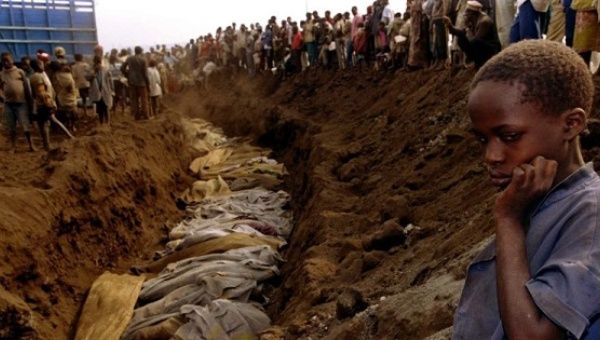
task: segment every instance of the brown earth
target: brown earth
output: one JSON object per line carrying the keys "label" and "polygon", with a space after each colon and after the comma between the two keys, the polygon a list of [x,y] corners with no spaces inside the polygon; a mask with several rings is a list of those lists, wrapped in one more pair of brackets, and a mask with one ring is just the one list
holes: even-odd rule
{"label": "brown earth", "polygon": [[[273,289],[268,310],[276,325],[268,335],[291,338],[416,339],[427,337],[449,328],[468,262],[493,232],[489,212],[494,193],[478,160],[479,148],[468,132],[468,121],[464,108],[472,71],[421,71],[412,73],[328,72],[310,70],[284,82],[268,76],[252,79],[223,75],[207,90],[192,89],[170,99],[170,108],[187,115],[204,117],[225,129],[229,135],[251,136],[264,145],[272,148],[291,173],[285,186],[292,193],[296,224],[286,255],[282,281]],[[185,170],[193,156],[188,153],[179,115],[171,112],[156,120],[137,122],[118,116],[111,132],[86,124],[75,141],[61,141],[58,149],[48,154],[43,152],[10,154],[0,149],[0,338],[35,337],[57,339],[70,337],[87,290],[96,277],[104,271],[123,272],[149,258],[165,239],[169,224],[182,218],[173,201],[191,182]],[[585,139],[586,159],[600,160],[600,122],[593,121],[591,135]],[[0,148],[7,143],[0,138]]]}
{"label": "brown earth", "polygon": [[[333,73],[311,70],[283,82],[270,77],[254,79],[224,75],[207,90],[191,89],[172,102],[177,110],[193,116],[201,116],[224,128],[230,135],[252,135],[264,145],[272,148],[289,169],[288,188],[292,192],[296,224],[286,256],[281,286],[272,292],[272,301],[268,309],[277,326],[265,337],[355,339],[411,339],[448,337],[467,264],[494,232],[489,209],[495,193],[479,160],[479,146],[470,135],[465,107],[469,83],[474,71],[427,70],[415,72],[377,73],[354,71]],[[589,126],[593,133],[584,140],[586,159],[599,161],[600,125],[595,121]]]}
{"label": "brown earth", "polygon": [[[6,150],[0,151],[0,250],[0,338],[24,338],[63,339],[72,335],[78,312],[91,284],[102,271],[124,272],[134,263],[149,257],[166,235],[168,221],[176,222],[181,218],[173,198],[188,185],[185,169],[190,159],[184,147],[185,143],[179,117],[173,113],[155,120],[134,123],[128,118],[118,116],[111,131],[95,128],[95,122],[86,122],[79,132],[76,140],[57,143],[58,148],[48,153],[43,152],[10,154]],[[0,146],[8,145],[5,140],[0,140]]]}

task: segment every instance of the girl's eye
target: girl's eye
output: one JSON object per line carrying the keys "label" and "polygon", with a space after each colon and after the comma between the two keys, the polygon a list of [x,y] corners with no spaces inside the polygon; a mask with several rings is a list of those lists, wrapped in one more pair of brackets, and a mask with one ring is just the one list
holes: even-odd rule
{"label": "girl's eye", "polygon": [[521,136],[521,134],[519,133],[505,133],[500,136],[501,138],[504,142],[513,142],[518,140]]}
{"label": "girl's eye", "polygon": [[474,132],[472,134],[474,138],[478,143],[483,144],[487,143],[487,139],[481,134]]}

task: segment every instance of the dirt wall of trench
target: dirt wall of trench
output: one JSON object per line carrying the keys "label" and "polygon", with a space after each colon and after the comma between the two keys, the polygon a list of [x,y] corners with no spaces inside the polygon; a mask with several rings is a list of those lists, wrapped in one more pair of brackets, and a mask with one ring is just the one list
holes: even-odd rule
{"label": "dirt wall of trench", "polygon": [[[390,74],[353,71],[332,73],[310,70],[283,82],[268,76],[257,79],[227,75],[212,83],[209,89],[190,89],[172,103],[179,112],[209,119],[233,135],[250,135],[274,150],[290,171],[287,186],[293,197],[296,225],[287,251],[282,284],[273,293],[269,311],[278,327],[276,333],[291,338],[306,337],[321,338],[394,339],[444,338],[448,334],[464,278],[466,265],[494,232],[489,210],[495,193],[479,160],[479,147],[470,134],[465,107],[472,71],[437,70]],[[584,140],[586,159],[597,162],[600,144],[599,123],[594,120],[590,126],[592,134]]]}
{"label": "dirt wall of trench", "polygon": [[131,265],[151,256],[165,238],[169,221],[179,221],[180,213],[175,206],[174,196],[188,185],[185,171],[190,158],[186,150],[183,129],[178,115],[168,114],[158,119],[134,123],[129,117],[117,116],[111,131],[96,128],[94,122],[80,129],[76,140],[57,143],[58,148],[47,154],[43,152],[11,154],[2,150],[0,175],[0,297],[0,338],[22,338],[65,339],[72,335],[80,307],[92,282],[105,270],[119,273],[126,272]]}

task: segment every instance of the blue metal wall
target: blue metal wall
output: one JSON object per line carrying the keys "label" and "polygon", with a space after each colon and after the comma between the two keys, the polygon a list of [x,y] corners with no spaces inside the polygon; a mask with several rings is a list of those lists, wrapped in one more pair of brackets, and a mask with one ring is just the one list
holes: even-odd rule
{"label": "blue metal wall", "polygon": [[60,46],[64,47],[71,58],[76,53],[87,55],[93,54],[93,49],[98,43],[96,25],[95,10],[93,0],[0,0],[0,52],[8,51],[12,53],[16,59],[26,55],[34,56],[38,49],[43,49],[51,55],[55,47]]}

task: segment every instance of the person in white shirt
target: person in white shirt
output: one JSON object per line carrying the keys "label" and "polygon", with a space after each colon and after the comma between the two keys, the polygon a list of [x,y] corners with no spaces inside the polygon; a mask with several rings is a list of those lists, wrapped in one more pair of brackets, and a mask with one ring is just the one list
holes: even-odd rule
{"label": "person in white shirt", "polygon": [[161,81],[160,73],[157,68],[157,64],[155,60],[151,59],[147,71],[148,76],[149,88],[151,107],[151,116],[155,116],[159,113],[160,97],[162,96]]}
{"label": "person in white shirt", "polygon": [[392,23],[393,22],[395,13],[394,12],[390,7],[389,4],[389,0],[383,0],[382,3],[384,7],[381,20],[385,23],[386,27]]}

